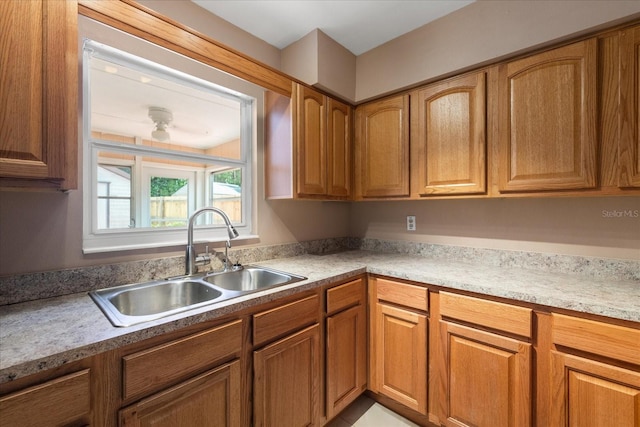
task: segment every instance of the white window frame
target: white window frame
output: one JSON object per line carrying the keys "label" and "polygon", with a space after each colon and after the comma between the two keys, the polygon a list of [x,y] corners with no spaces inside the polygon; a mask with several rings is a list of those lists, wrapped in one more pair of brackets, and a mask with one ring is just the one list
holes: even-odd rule
{"label": "white window frame", "polygon": [[[143,67],[147,73],[149,67],[163,72],[162,77],[176,79],[207,90],[226,91],[226,95],[241,100],[241,130],[242,158],[238,160],[140,145],[122,144],[92,137],[90,126],[90,75],[88,65],[82,67],[83,85],[83,109],[82,113],[83,133],[83,253],[94,253],[164,247],[187,244],[187,226],[165,229],[148,227],[110,230],[97,228],[97,167],[99,160],[98,155],[100,151],[118,152],[141,157],[152,157],[212,164],[242,169],[242,222],[233,224],[242,238],[255,239],[253,201],[257,190],[253,176],[254,169],[252,160],[255,154],[257,116],[262,107],[256,98],[255,94],[245,95],[233,89],[228,89],[209,81],[166,67],[158,65],[146,59],[127,54],[113,48],[91,40],[84,40],[82,60],[84,65],[89,55],[103,56],[114,62],[123,61],[126,66]],[[228,237],[225,226],[217,225],[197,225],[194,241],[217,242],[225,241]],[[134,185],[140,186],[144,167],[139,162],[135,162],[133,175]],[[229,86],[229,76],[203,64],[197,64],[207,68],[207,75],[223,75],[224,84]],[[208,184],[204,178],[196,190],[196,194],[203,192]],[[139,194],[134,194],[134,200],[138,203],[142,202]],[[136,214],[142,214],[141,210],[136,206]],[[192,61],[186,57],[182,60]],[[149,43],[152,47],[160,48]]]}

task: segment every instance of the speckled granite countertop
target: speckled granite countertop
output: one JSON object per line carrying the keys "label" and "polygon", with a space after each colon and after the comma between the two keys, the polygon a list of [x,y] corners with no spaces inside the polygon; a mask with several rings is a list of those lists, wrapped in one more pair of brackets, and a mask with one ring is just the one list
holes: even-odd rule
{"label": "speckled granite countertop", "polygon": [[113,327],[86,292],[0,307],[0,384],[76,360],[215,318],[246,308],[315,287],[352,277],[365,272],[382,275],[552,307],[640,322],[640,279],[623,280],[597,279],[576,275],[487,265],[404,254],[352,251],[328,255],[307,255],[255,263],[308,277],[305,281],[256,293],[144,324],[123,328]]}

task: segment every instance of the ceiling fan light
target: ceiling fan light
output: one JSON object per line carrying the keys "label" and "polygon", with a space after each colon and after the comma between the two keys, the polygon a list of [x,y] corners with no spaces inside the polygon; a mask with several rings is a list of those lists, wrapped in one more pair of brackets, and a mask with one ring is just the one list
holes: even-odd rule
{"label": "ceiling fan light", "polygon": [[148,115],[156,125],[155,130],[153,130],[151,134],[152,138],[162,142],[170,139],[170,134],[166,130],[167,126],[170,124],[173,119],[173,116],[171,111],[167,109],[159,107],[149,107]]}
{"label": "ceiling fan light", "polygon": [[170,133],[165,130],[162,129],[158,130],[153,130],[151,134],[152,138],[158,141],[162,142],[166,141],[170,139]]}

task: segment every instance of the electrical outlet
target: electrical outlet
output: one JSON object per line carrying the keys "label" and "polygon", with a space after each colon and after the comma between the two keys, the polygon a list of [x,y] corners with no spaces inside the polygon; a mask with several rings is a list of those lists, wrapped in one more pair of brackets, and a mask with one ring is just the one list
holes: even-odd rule
{"label": "electrical outlet", "polygon": [[413,215],[408,215],[407,218],[407,231],[415,231],[416,229],[416,217]]}

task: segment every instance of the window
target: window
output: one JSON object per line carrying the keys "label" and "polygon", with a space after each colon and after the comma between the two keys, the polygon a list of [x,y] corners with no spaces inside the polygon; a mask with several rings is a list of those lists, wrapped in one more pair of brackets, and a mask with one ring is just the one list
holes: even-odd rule
{"label": "window", "polygon": [[[83,248],[85,253],[186,244],[188,219],[194,211],[205,206],[215,206],[225,211],[241,235],[252,236],[252,156],[256,138],[257,96],[247,95],[233,86],[242,87],[248,83],[174,53],[178,68],[197,69],[202,78],[91,40],[85,40],[83,46],[84,227]],[[226,232],[218,215],[205,214],[198,217],[196,241],[226,240]],[[151,44],[150,57],[155,49],[164,56],[168,52]],[[217,83],[218,79],[223,80],[227,86]]]}

